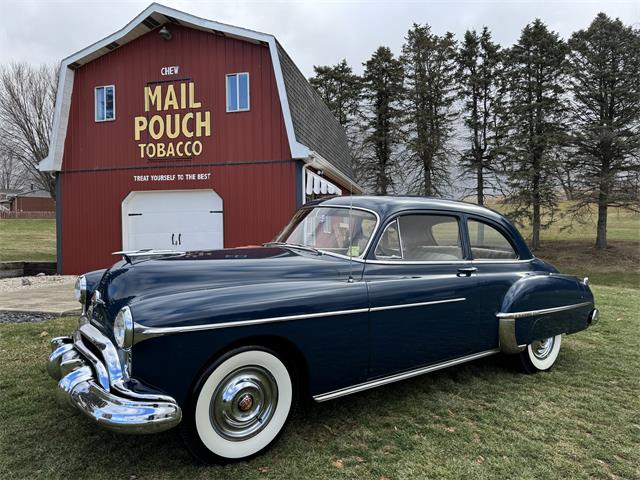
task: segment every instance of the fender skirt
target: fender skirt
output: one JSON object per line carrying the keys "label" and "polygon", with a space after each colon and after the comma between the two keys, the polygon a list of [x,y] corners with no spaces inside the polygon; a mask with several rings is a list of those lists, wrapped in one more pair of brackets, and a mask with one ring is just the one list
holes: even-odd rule
{"label": "fender skirt", "polygon": [[593,296],[588,286],[573,276],[552,274],[554,275],[538,275],[526,276],[514,283],[505,296],[500,313],[498,312],[500,348],[502,352],[512,354],[522,352],[531,342],[564,333],[573,333],[586,329],[596,317]]}

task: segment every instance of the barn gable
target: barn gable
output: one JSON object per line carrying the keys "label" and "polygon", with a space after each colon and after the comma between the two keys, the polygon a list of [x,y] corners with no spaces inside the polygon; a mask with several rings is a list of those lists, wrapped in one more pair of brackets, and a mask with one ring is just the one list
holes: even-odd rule
{"label": "barn gable", "polygon": [[61,171],[70,110],[75,71],[81,66],[116,49],[165,24],[176,24],[229,37],[262,44],[269,48],[291,156],[322,170],[345,185],[352,185],[355,192],[361,189],[354,183],[348,144],[344,131],[330,111],[287,54],[272,35],[208,20],[155,3],[147,8],[119,31],[64,59],[61,64],[49,155],[39,165],[41,171]]}

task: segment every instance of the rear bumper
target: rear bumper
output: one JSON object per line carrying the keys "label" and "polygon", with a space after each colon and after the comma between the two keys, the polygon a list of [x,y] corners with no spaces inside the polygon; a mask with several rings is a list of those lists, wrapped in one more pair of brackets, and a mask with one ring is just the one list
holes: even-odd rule
{"label": "rear bumper", "polygon": [[182,416],[181,409],[173,398],[165,395],[142,394],[128,389],[120,379],[115,380],[111,378],[106,389],[102,386],[107,383],[96,378],[95,371],[99,370],[104,373],[105,368],[96,370],[96,356],[90,359],[83,355],[74,343],[72,337],[56,337],[51,342],[52,351],[46,368],[51,376],[59,381],[57,395],[59,400],[76,408],[98,424],[110,430],[122,433],[134,433],[139,434],[154,433],[166,430],[178,425]]}

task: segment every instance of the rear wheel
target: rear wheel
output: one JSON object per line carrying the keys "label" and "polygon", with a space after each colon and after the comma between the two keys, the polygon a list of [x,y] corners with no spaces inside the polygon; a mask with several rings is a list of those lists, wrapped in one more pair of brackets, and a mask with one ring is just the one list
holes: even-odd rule
{"label": "rear wheel", "polygon": [[554,364],[559,354],[562,339],[562,335],[557,335],[545,339],[537,340],[528,345],[525,350],[520,353],[520,360],[523,368],[526,373],[535,373],[542,371],[549,370]]}
{"label": "rear wheel", "polygon": [[244,459],[258,454],[270,446],[281,432],[289,417],[293,401],[293,387],[292,376],[286,366],[276,353],[269,350],[254,346],[240,348],[229,352],[213,364],[202,376],[183,422],[183,437],[188,448],[195,457],[205,462],[225,462]]}

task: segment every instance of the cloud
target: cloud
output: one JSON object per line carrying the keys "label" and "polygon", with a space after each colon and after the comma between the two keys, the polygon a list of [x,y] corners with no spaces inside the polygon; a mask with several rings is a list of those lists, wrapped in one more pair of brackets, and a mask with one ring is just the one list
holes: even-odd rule
{"label": "cloud", "polygon": [[[206,18],[274,34],[307,76],[312,74],[313,65],[332,64],[345,58],[357,71],[361,71],[361,65],[379,45],[387,45],[399,54],[406,33],[413,23],[429,23],[437,34],[452,30],[459,39],[466,29],[480,29],[485,25],[491,29],[496,40],[504,45],[511,45],[518,37],[522,28],[537,16],[566,38],[577,29],[586,28],[597,12],[602,11],[614,17],[619,16],[625,23],[640,25],[640,2],[635,1],[471,1],[317,1],[194,1],[178,0],[164,2],[170,6]],[[32,63],[54,63],[121,28],[149,4],[141,1],[41,1],[4,2],[0,22],[0,62],[25,61]]]}

